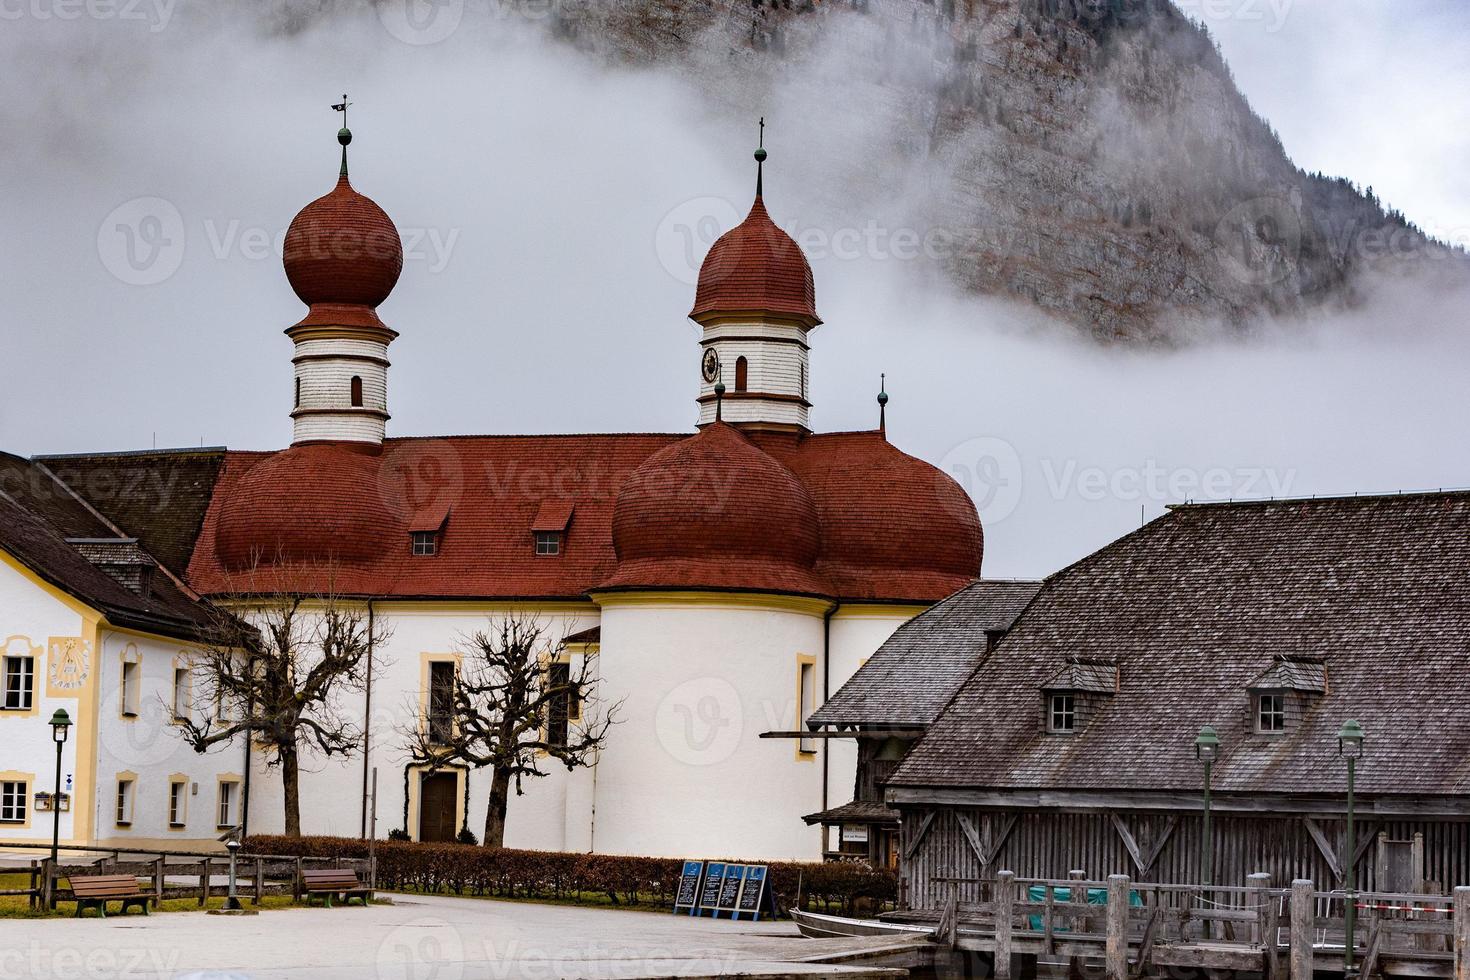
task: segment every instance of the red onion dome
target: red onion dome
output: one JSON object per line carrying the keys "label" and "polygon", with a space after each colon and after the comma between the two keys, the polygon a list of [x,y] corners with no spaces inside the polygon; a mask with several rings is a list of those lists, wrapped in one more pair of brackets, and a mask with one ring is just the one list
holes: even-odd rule
{"label": "red onion dome", "polygon": [[822,436],[792,464],[817,500],[824,538],[817,567],[843,596],[853,598],[902,597],[935,602],[979,577],[983,556],[983,532],[973,500],[953,478],[933,465],[901,452],[875,431]]}
{"label": "red onion dome", "polygon": [[297,326],[358,326],[385,329],[374,309],[390,296],[404,264],[402,244],[394,222],[373,200],[354,191],[344,171],[333,191],[305,206],[292,221],[284,242],[284,266],[289,282],[300,299],[310,307],[308,315]]}
{"label": "red onion dome", "polygon": [[647,458],[621,487],[614,509],[612,535],[619,566],[604,588],[700,588],[826,594],[829,588],[813,571],[822,536],[815,504],[809,492],[788,468],[756,447],[738,429],[719,421]]}
{"label": "red onion dome", "polygon": [[372,448],[330,443],[311,443],[290,447],[255,464],[231,489],[221,506],[215,530],[215,548],[219,562],[231,571],[245,571],[257,566],[313,564],[368,564],[392,553],[405,533],[379,492],[379,460]]}
{"label": "red onion dome", "polygon": [[716,241],[702,263],[691,318],[696,320],[719,313],[758,312],[788,316],[814,326],[821,322],[816,311],[814,281],[811,267],[798,244],[772,221],[758,192],[748,218]]}

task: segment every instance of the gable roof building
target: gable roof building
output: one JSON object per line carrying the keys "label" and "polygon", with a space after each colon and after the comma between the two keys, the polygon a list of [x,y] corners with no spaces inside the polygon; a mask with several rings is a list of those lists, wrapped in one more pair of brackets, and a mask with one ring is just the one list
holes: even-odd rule
{"label": "gable roof building", "polygon": [[[1024,875],[1063,877],[1071,869],[1190,881],[1197,877],[1203,770],[1193,748],[1197,731],[1211,725],[1222,743],[1212,771],[1213,807],[1222,814],[1218,883],[1240,885],[1251,871],[1326,881],[1342,877],[1341,835],[1346,775],[1336,736],[1346,719],[1356,719],[1368,731],[1357,779],[1362,842],[1424,835],[1425,861],[1397,882],[1470,882],[1470,853],[1452,828],[1470,817],[1470,733],[1461,722],[1470,689],[1470,492],[1182,506],[1049,578],[1001,645],[984,658],[887,783],[886,798],[905,812],[916,894],[927,894],[957,816],[1006,827],[1007,844],[987,855],[959,848],[969,864],[948,874],[990,874],[1003,867]],[[1357,856],[1367,883],[1390,872],[1384,850],[1365,846]],[[1132,842],[1153,835],[1152,860],[1142,869],[1116,824],[1133,822]],[[1046,848],[1047,835],[1075,846]],[[929,815],[928,844],[917,837]]]}

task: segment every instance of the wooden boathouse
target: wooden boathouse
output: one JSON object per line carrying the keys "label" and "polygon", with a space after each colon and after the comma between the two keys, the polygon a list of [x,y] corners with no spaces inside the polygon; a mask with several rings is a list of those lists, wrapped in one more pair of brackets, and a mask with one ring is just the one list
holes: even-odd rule
{"label": "wooden boathouse", "polygon": [[[1446,895],[1470,877],[1470,492],[1182,506],[1049,578],[1006,636],[987,651],[883,788],[885,801],[901,814],[900,862],[906,902],[913,914],[938,917],[955,908],[991,901],[1001,871],[1041,883],[1080,878],[1105,886],[1112,875],[1190,894],[1194,915],[1209,911],[1203,887],[1288,889],[1293,881],[1310,881],[1325,901],[1349,888],[1386,895]],[[1348,843],[1348,758],[1358,748],[1352,841]],[[1365,738],[1340,748],[1339,734],[1347,720],[1360,722]],[[1205,728],[1218,737],[1218,748],[1196,749]]]}

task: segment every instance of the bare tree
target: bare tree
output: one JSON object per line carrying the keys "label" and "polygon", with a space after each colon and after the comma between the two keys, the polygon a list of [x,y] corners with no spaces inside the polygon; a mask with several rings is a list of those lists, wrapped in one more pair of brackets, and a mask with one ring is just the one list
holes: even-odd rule
{"label": "bare tree", "polygon": [[533,617],[508,615],[468,637],[461,648],[462,660],[446,690],[428,692],[427,715],[400,729],[413,761],[433,771],[454,763],[493,770],[482,844],[502,847],[512,785],[517,796],[524,794],[523,779],[547,776],[540,764],[543,759],[555,760],[569,770],[593,764],[622,703],[607,705],[596,694],[592,659],[565,657],[565,637],[550,643],[543,624]]}
{"label": "bare tree", "polygon": [[363,691],[373,654],[391,634],[356,605],[331,596],[284,594],[227,599],[211,624],[191,672],[197,684],[194,710],[174,706],[177,729],[184,740],[199,753],[243,735],[266,749],[266,765],[280,768],[283,786],[285,834],[300,837],[300,758],[303,753],[349,757],[363,745],[363,729],[341,709],[341,694]]}

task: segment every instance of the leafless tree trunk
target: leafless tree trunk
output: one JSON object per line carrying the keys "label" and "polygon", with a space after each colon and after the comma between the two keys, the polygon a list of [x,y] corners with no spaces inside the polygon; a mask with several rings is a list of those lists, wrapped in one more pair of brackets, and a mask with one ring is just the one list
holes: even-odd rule
{"label": "leafless tree trunk", "polygon": [[342,695],[363,690],[369,663],[390,633],[356,604],[331,595],[311,596],[283,593],[251,594],[217,600],[219,611],[192,666],[196,703],[188,707],[175,726],[183,739],[199,753],[239,737],[250,738],[264,748],[267,765],[280,768],[284,792],[284,823],[287,836],[301,835],[300,764],[302,751],[328,756],[351,756],[362,746],[363,728],[341,710]]}
{"label": "leafless tree trunk", "polygon": [[622,703],[608,705],[596,694],[593,658],[567,656],[563,637],[552,641],[541,622],[532,617],[512,615],[496,619],[463,642],[461,663],[453,679],[451,696],[439,698],[429,691],[429,703],[450,716],[432,723],[425,717],[399,729],[412,760],[432,771],[455,763],[492,770],[483,845],[502,847],[512,787],[517,796],[524,794],[523,779],[546,776],[540,761],[551,758],[570,770],[593,764]]}

